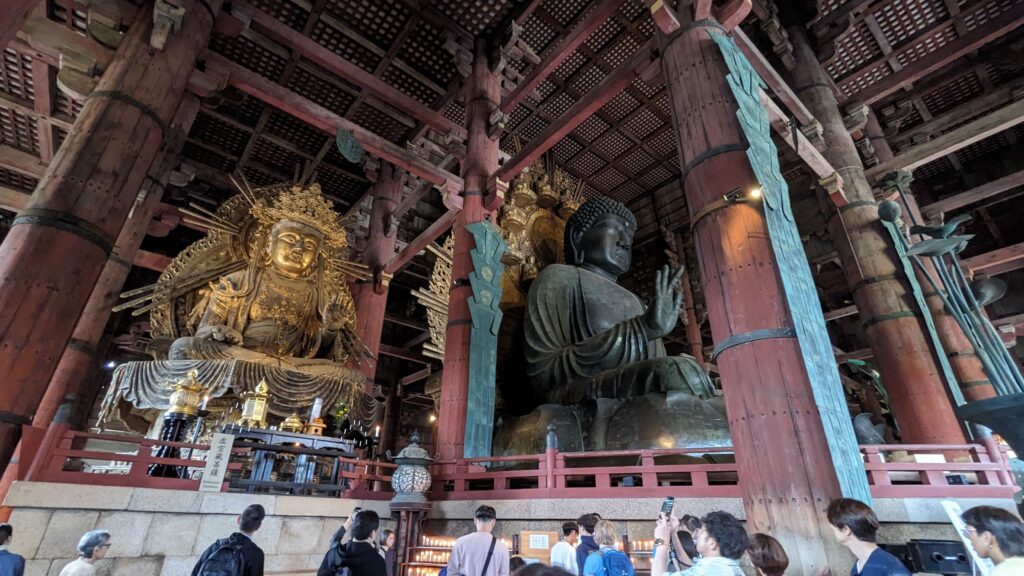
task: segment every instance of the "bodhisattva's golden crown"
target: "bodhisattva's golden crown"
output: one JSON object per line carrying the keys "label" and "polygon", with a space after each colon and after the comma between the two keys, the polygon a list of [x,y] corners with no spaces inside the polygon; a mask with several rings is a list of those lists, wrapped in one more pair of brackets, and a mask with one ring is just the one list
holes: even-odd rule
{"label": "bodhisattva's golden crown", "polygon": [[274,197],[271,205],[265,200],[258,200],[251,209],[252,214],[260,224],[269,228],[283,220],[295,221],[311,227],[321,233],[328,244],[337,249],[347,248],[347,235],[331,202],[324,198],[319,184],[315,183],[304,189],[296,185]]}

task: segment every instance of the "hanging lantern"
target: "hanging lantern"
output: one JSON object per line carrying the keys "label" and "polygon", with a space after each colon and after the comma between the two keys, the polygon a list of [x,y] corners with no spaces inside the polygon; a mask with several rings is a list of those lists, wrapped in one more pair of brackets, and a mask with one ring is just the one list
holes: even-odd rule
{"label": "hanging lantern", "polygon": [[399,464],[392,476],[392,486],[396,494],[392,501],[398,503],[422,503],[427,501],[425,494],[431,486],[432,479],[426,466],[433,462],[426,450],[419,446],[419,437],[418,432],[414,431],[410,439],[411,443],[400,451],[398,455],[393,457],[388,450],[387,457]]}

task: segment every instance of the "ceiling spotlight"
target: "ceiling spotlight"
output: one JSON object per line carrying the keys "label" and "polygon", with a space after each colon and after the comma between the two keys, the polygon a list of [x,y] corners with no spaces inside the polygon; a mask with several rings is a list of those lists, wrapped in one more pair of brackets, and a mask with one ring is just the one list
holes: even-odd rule
{"label": "ceiling spotlight", "polygon": [[108,361],[104,366],[108,369],[114,369],[117,365],[118,364],[114,361]]}
{"label": "ceiling spotlight", "polygon": [[431,413],[429,416],[429,422],[433,423],[434,422],[437,420],[437,416],[435,414]]}
{"label": "ceiling spotlight", "polygon": [[750,198],[754,199],[758,199],[761,198],[762,194],[762,188],[760,187],[755,187],[750,190],[749,194]]}

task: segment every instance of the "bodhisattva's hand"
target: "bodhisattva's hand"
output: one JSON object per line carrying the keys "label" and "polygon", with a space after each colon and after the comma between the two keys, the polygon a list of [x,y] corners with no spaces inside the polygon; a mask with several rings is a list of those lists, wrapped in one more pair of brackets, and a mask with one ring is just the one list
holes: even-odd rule
{"label": "bodhisattva's hand", "polygon": [[208,339],[227,343],[233,345],[241,345],[243,341],[243,335],[238,331],[223,325],[207,325],[198,329],[196,333],[196,337],[202,339]]}
{"label": "bodhisattva's hand", "polygon": [[684,271],[682,267],[672,272],[667,265],[656,272],[653,300],[644,317],[644,323],[649,341],[667,335],[674,329],[679,317],[679,310],[683,303],[683,296],[678,285]]}

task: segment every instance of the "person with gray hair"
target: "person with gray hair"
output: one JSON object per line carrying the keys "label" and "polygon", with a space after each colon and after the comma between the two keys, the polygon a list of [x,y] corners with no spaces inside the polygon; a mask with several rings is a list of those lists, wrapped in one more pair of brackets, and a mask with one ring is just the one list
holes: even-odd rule
{"label": "person with gray hair", "polygon": [[111,545],[111,535],[108,530],[96,529],[85,533],[80,539],[77,546],[78,558],[63,568],[59,576],[95,576],[96,572],[95,562],[105,557]]}

